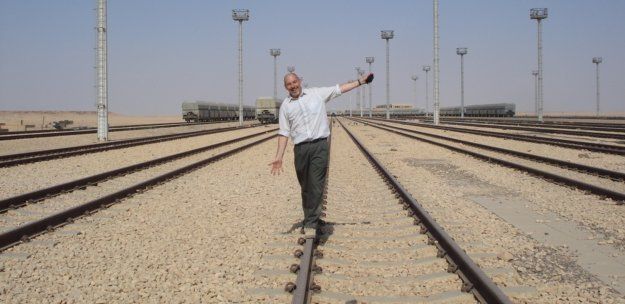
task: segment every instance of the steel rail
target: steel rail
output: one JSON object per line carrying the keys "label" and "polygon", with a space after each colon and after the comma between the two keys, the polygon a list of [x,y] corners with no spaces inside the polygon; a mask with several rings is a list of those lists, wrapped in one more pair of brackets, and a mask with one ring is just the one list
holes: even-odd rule
{"label": "steel rail", "polygon": [[356,118],[360,122],[373,125],[378,125],[397,130],[413,133],[463,144],[497,152],[511,155],[544,163],[559,166],[578,171],[609,177],[614,179],[625,180],[625,173],[585,165],[551,158],[528,153],[508,149],[492,146],[477,143],[439,135],[404,128],[378,123],[367,122]]}
{"label": "steel rail", "polygon": [[491,162],[523,171],[554,181],[556,183],[560,183],[580,189],[602,197],[607,197],[616,200],[619,205],[625,200],[625,193],[615,191],[566,177],[545,171],[526,166],[509,161],[486,155],[445,144],[417,136],[412,135],[370,124],[370,126],[403,136],[446,148],[453,151],[469,155],[484,161]]}
{"label": "steel rail", "polygon": [[63,148],[4,155],[0,156],[0,167],[9,167],[23,164],[43,161],[53,159],[62,158],[85,154],[105,151],[114,149],[118,149],[178,139],[224,132],[240,129],[242,127],[227,127],[217,129],[197,131],[173,134],[161,135],[117,141],[111,141],[103,143],[92,144]]}
{"label": "steel rail", "polygon": [[30,222],[13,229],[0,234],[0,252],[6,249],[47,231],[66,224],[76,218],[85,215],[89,214],[100,208],[113,204],[117,201],[157,185],[164,182],[178,177],[198,169],[204,166],[261,143],[276,137],[277,134],[264,138],[256,141],[230,150],[172,171],[166,173],[129,187],[78,206],[73,207],[36,221]]}
{"label": "steel rail", "polygon": [[[8,140],[23,139],[43,137],[65,136],[72,135],[80,135],[84,134],[97,133],[97,128],[87,128],[89,129],[67,130],[38,130],[10,132],[0,134],[0,140]],[[148,129],[167,128],[186,126],[192,124],[184,123],[174,123],[172,124],[165,124],[126,126],[112,127],[108,130],[111,132],[120,131],[127,131]],[[194,125],[199,124],[214,124],[218,122],[212,122],[208,123],[193,123]]]}
{"label": "steel rail", "polygon": [[506,122],[496,121],[491,122],[478,120],[472,121],[463,121],[449,120],[445,119],[443,123],[454,124],[460,124],[458,125],[467,124],[472,124],[470,125],[489,127],[489,125],[516,126],[523,126],[543,128],[567,129],[586,130],[596,131],[617,132],[625,132],[625,124],[621,127],[611,126],[598,126],[570,124],[566,124],[538,123],[519,122],[511,121]]}
{"label": "steel rail", "polygon": [[381,163],[360,141],[357,137],[353,134],[339,121],[350,137],[376,168],[384,177],[399,195],[409,206],[416,216],[418,222],[435,241],[441,251],[439,256],[446,258],[451,265],[450,269],[460,277],[464,282],[463,290],[472,292],[481,303],[512,303],[509,299],[475,263],[464,251],[445,231],[396,179],[391,172],[386,169]]}
{"label": "steel rail", "polygon": [[428,128],[445,130],[479,135],[500,138],[523,141],[539,143],[563,147],[580,150],[585,150],[603,153],[621,155],[625,155],[625,147],[613,145],[593,143],[562,139],[523,135],[480,130],[473,130],[464,128],[444,126],[437,126],[430,124],[400,121],[396,120],[372,119],[373,120],[385,121],[387,122]]}
{"label": "steel rail", "polygon": [[[21,134],[47,133],[53,132],[57,132],[61,133],[79,130],[98,130],[94,127],[86,127],[88,128],[76,129],[54,129],[36,130],[16,131],[12,131],[0,133],[0,136],[12,135]],[[128,125],[110,126],[110,129],[131,128],[141,127],[162,126],[182,126],[189,125],[208,124],[206,123],[199,123],[201,122],[193,123],[178,122],[176,123],[162,123],[142,124]]]}
{"label": "steel rail", "polygon": [[105,172],[68,182],[23,194],[0,200],[0,213],[46,198],[77,189],[83,189],[87,187],[117,176],[123,175],[141,170],[195,154],[203,152],[236,142],[265,134],[269,132],[277,131],[273,129],[218,143],[175,154],[148,161]]}

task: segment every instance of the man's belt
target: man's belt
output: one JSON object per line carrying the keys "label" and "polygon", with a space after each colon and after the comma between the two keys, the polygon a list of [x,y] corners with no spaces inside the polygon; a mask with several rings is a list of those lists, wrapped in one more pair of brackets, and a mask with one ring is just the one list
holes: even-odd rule
{"label": "man's belt", "polygon": [[313,140],[301,142],[297,144],[294,145],[297,146],[308,144],[315,143],[320,141],[324,141],[328,138],[324,137],[322,138],[318,138]]}

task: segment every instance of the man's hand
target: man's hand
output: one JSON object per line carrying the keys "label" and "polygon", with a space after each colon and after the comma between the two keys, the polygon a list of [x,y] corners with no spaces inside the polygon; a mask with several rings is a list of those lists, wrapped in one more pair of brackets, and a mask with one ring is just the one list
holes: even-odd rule
{"label": "man's hand", "polygon": [[275,176],[275,175],[279,175],[283,172],[282,165],[282,160],[280,159],[276,160],[272,161],[274,162],[269,163],[269,166],[271,166],[271,174]]}

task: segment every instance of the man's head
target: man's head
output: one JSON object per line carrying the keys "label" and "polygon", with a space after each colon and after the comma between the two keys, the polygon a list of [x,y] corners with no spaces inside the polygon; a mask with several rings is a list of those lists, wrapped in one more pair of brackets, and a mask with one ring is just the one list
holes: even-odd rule
{"label": "man's head", "polygon": [[300,78],[294,73],[289,73],[284,76],[284,85],[289,94],[292,98],[299,98],[302,92]]}

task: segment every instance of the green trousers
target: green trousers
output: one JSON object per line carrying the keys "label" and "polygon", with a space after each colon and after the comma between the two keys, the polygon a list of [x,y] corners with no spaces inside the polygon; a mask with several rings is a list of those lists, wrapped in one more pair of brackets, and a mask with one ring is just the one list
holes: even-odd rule
{"label": "green trousers", "polygon": [[295,167],[298,179],[301,189],[302,204],[304,215],[303,225],[306,227],[316,228],[317,223],[320,218],[322,209],[322,196],[325,182],[329,156],[329,149],[327,139],[314,142],[306,143],[296,145],[294,149],[295,159]]}

